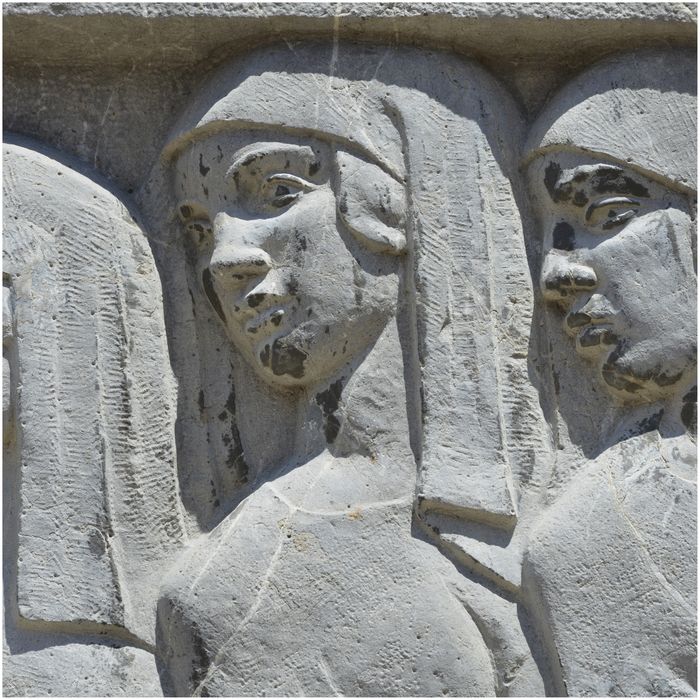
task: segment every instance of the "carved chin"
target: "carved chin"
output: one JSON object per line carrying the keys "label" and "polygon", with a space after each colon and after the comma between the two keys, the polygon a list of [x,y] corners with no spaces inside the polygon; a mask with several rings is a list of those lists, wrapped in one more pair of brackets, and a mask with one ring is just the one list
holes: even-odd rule
{"label": "carved chin", "polygon": [[259,354],[259,359],[263,367],[270,371],[277,377],[287,377],[300,380],[307,374],[305,364],[308,358],[308,354],[293,343],[286,337],[282,337],[264,345]]}
{"label": "carved chin", "polygon": [[659,360],[660,353],[645,353],[641,347],[630,348],[628,342],[622,340],[607,357],[601,368],[601,375],[606,385],[617,393],[621,393],[630,399],[640,401],[653,401],[670,392],[673,387],[681,381],[691,360],[683,355],[674,361],[670,356]]}

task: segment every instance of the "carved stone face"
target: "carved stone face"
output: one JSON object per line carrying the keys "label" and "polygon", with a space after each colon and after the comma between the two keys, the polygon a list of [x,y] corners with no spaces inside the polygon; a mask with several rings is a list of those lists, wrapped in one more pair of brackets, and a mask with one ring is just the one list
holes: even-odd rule
{"label": "carved stone face", "polygon": [[348,197],[338,198],[337,154],[328,143],[313,139],[295,139],[253,131],[219,134],[194,143],[177,159],[175,179],[178,213],[188,231],[195,251],[197,275],[212,305],[239,351],[266,381],[285,386],[306,386],[329,376],[371,345],[396,311],[398,288],[398,261],[396,256],[370,252],[345,225],[340,211],[347,210]]}
{"label": "carved stone face", "polygon": [[560,307],[564,315],[564,330],[572,337],[577,351],[596,365],[607,388],[626,403],[652,401],[662,397],[680,382],[688,379],[694,370],[696,346],[696,278],[693,266],[693,223],[686,198],[633,170],[561,150],[542,155],[530,168],[532,190],[544,230],[543,261],[540,281],[545,300]]}

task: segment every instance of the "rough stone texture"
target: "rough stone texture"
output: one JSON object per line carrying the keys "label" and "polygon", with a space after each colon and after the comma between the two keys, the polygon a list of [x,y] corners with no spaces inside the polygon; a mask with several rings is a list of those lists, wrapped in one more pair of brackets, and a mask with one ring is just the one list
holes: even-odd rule
{"label": "rough stone texture", "polygon": [[695,7],[687,4],[16,4],[5,6],[4,196],[3,356],[4,496],[4,692],[8,695],[364,695],[393,696],[696,695],[696,168]]}

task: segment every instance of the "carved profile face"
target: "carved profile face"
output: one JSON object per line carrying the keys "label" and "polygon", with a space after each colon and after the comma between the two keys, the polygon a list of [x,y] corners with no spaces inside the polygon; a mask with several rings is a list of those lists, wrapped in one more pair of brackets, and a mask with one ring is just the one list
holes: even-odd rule
{"label": "carved profile face", "polygon": [[696,340],[696,278],[693,262],[693,221],[687,198],[632,169],[562,150],[544,153],[530,167],[531,186],[544,228],[543,261],[540,283],[545,300],[562,309],[564,330],[573,340],[577,352],[595,364],[606,387],[624,402],[656,401],[691,376],[695,366]]}
{"label": "carved profile face", "polygon": [[403,250],[403,194],[398,182],[374,165],[336,149],[322,140],[286,138],[253,131],[219,134],[193,143],[177,160],[175,179],[178,213],[188,233],[200,283],[235,346],[266,381],[285,386],[306,386],[331,375],[373,343],[397,309],[399,263],[396,254]]}

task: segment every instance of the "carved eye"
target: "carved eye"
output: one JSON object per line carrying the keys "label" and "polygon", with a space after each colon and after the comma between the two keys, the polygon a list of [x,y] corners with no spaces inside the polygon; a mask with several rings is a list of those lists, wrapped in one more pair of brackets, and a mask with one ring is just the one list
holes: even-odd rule
{"label": "carved eye", "polygon": [[181,203],[178,207],[178,215],[185,229],[188,233],[193,243],[198,246],[205,246],[211,241],[212,235],[212,224],[206,209],[197,203],[189,201]]}
{"label": "carved eye", "polygon": [[601,231],[606,232],[617,229],[623,226],[635,216],[641,202],[625,197],[621,196],[619,197],[608,197],[596,201],[588,207],[585,216],[586,221],[588,225],[603,230]]}
{"label": "carved eye", "polygon": [[267,194],[266,199],[269,205],[275,208],[279,209],[287,207],[297,200],[304,193],[310,191],[315,188],[312,184],[294,175],[281,173],[271,175],[266,178],[266,184]]}
{"label": "carved eye", "polygon": [[201,247],[206,245],[210,242],[212,235],[212,231],[211,222],[207,219],[197,219],[199,220],[190,221],[185,224],[186,229],[190,235],[192,240],[196,245]]}

